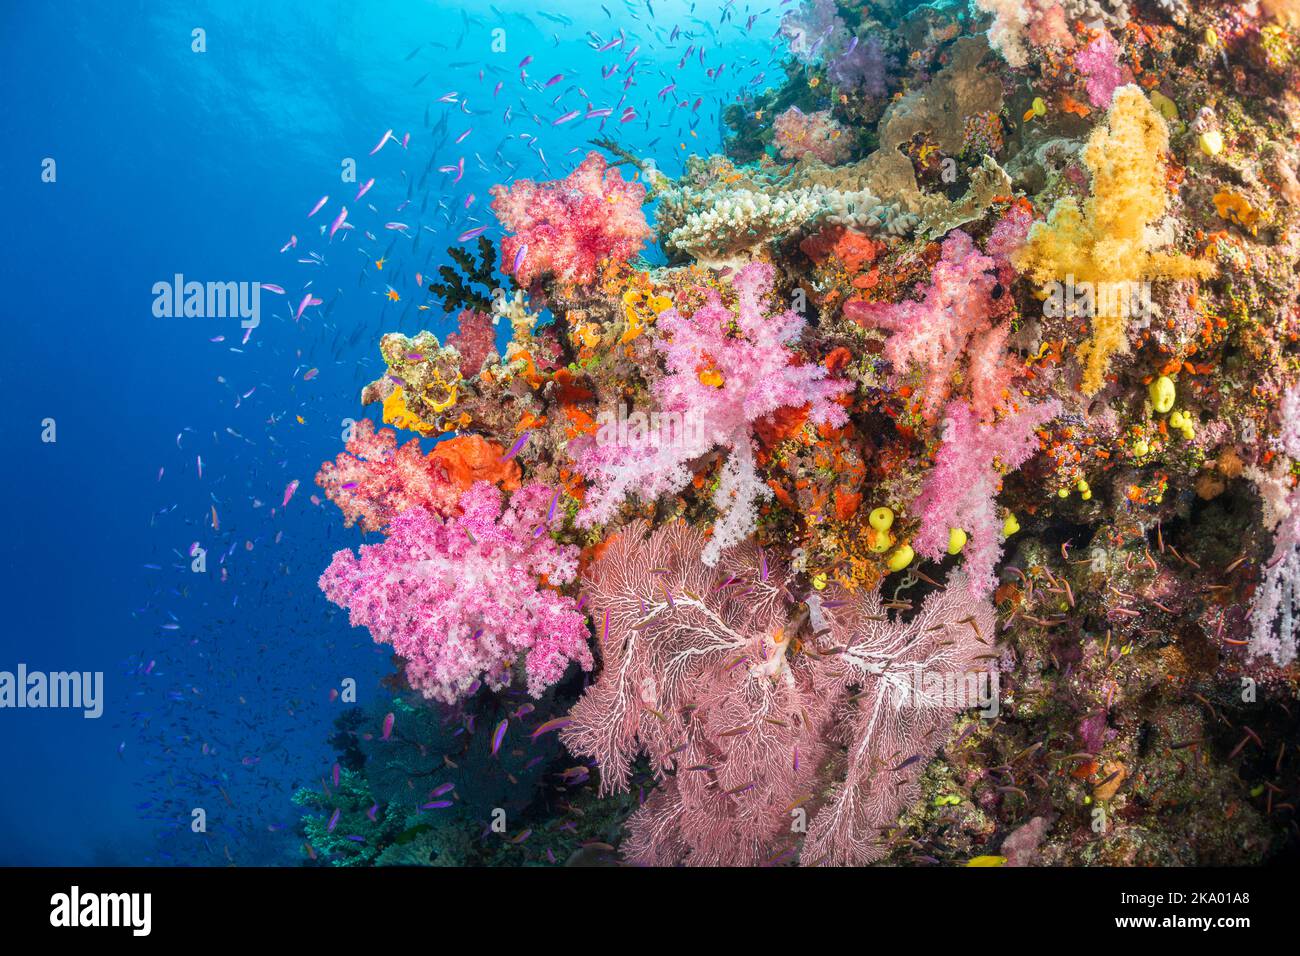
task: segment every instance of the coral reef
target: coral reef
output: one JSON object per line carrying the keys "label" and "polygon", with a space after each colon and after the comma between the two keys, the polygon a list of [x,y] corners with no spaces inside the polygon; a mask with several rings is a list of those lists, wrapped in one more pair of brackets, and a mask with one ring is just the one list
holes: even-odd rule
{"label": "coral reef", "polygon": [[456,249],[433,290],[458,317],[455,333],[386,334],[378,344],[386,369],[361,395],[396,432],[364,421],[317,479],[345,519],[385,538],[338,554],[320,581],[327,595],[396,652],[390,735],[372,711],[339,730],[340,779],[301,794],[306,842],[330,865],[469,863],[711,865],[1115,865],[1260,863],[1297,847],[1300,536],[1300,31],[1293,5],[1072,0],[915,4],[805,0],[780,11],[781,70],[725,107],[723,149],[668,175],[608,136],[562,178],[495,187],[502,248]]}

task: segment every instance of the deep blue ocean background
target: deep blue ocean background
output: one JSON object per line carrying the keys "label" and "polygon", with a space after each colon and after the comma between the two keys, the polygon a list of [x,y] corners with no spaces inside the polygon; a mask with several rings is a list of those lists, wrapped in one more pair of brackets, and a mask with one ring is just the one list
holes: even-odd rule
{"label": "deep blue ocean background", "polygon": [[[715,0],[553,0],[539,16],[533,3],[316,0],[82,3],[9,1],[0,6],[0,56],[8,82],[0,108],[0,181],[6,185],[0,383],[6,399],[0,426],[4,615],[0,622],[0,669],[103,671],[104,717],[87,721],[78,710],[0,710],[0,864],[295,864],[301,859],[292,791],[329,773],[331,721],[342,705],[328,698],[344,677],[356,678],[362,705],[380,694],[390,657],[325,601],[314,583],[334,550],[359,542],[331,504],[312,504],[316,468],[341,450],[342,420],[362,415],[358,388],[382,372],[376,346],[381,331],[452,331],[454,321],[416,285],[414,273],[433,274],[460,232],[494,223],[487,188],[509,179],[563,177],[582,157],[600,119],[551,124],[567,111],[617,107],[603,129],[675,175],[687,154],[719,149],[719,105],[781,73],[774,34],[783,5]],[[153,285],[181,273],[189,280],[278,283],[288,294],[261,293],[261,322],[244,345],[238,318],[155,318]],[[343,202],[356,229],[330,243],[319,232]],[[623,69],[602,80],[601,69],[634,60],[636,82],[625,91]],[[323,304],[292,320],[306,283]],[[192,573],[188,554],[194,541],[207,551],[207,572]],[[412,138],[366,155],[387,129]],[[190,808],[207,810],[208,833],[190,833]],[[343,158],[356,159],[357,182],[340,182]],[[437,171],[465,158],[464,180]],[[42,442],[43,420],[54,419],[57,441]],[[206,52],[192,51],[194,28],[205,30]],[[407,237],[381,227],[389,220],[411,224]],[[291,479],[302,483],[286,509],[280,503]],[[505,52],[491,51],[495,28],[504,28]],[[326,193],[332,201],[310,221],[306,213]],[[55,160],[55,182],[41,181],[45,159]],[[352,196],[373,175],[377,184],[359,203]],[[623,30],[623,46],[598,53]],[[639,118],[617,122],[627,104]],[[325,264],[298,263],[315,251]]]}

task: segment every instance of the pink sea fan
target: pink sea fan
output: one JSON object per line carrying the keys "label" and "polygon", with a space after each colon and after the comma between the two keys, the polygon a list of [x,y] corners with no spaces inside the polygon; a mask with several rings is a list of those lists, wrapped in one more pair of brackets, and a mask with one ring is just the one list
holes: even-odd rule
{"label": "pink sea fan", "polygon": [[852,142],[845,128],[833,118],[829,110],[806,113],[793,106],[776,117],[773,127],[775,145],[783,158],[793,160],[809,157],[830,165],[836,165],[848,159],[852,151]]}
{"label": "pink sea fan", "polygon": [[418,439],[412,439],[398,448],[395,430],[377,429],[369,419],[362,419],[355,424],[352,437],[334,463],[323,463],[315,480],[343,512],[345,526],[351,526],[359,520],[364,531],[377,531],[386,527],[395,515],[410,508],[419,507],[438,514],[448,514],[455,510],[462,490],[453,483],[440,463],[423,454]]}
{"label": "pink sea fan", "polygon": [[979,252],[968,234],[956,229],[943,243],[941,257],[932,270],[930,285],[923,290],[924,299],[896,303],[850,302],[845,307],[845,315],[856,321],[890,331],[884,354],[899,375],[910,367],[922,371],[923,410],[927,416],[933,415],[947,398],[953,374],[972,336],[989,332],[995,319],[1006,308],[993,300],[992,294],[997,282],[998,261]]}
{"label": "pink sea fan", "polygon": [[496,335],[496,326],[491,315],[466,308],[458,314],[458,331],[450,334],[446,337],[445,345],[455,347],[461,356],[459,371],[463,377],[470,378],[479,373],[490,355],[497,352]]}
{"label": "pink sea fan", "polygon": [[528,691],[536,698],[561,678],[571,661],[588,671],[593,667],[586,622],[574,599],[550,589],[574,580],[577,568],[577,548],[556,544],[545,531],[546,515],[556,491],[538,483],[519,488],[505,506],[502,493],[489,482],[477,482],[460,498],[461,515],[442,519],[420,507],[401,512],[393,520],[383,543],[361,546],[359,557],[348,550],[338,551],[318,583],[328,599],[350,611],[351,624],[369,628],[376,643],[389,643],[404,660],[406,680],[428,698],[455,704],[479,679],[498,690],[511,682],[511,662],[522,658]]}
{"label": "pink sea fan", "polygon": [[663,357],[667,372],[652,385],[660,415],[672,415],[683,427],[620,437],[599,433],[571,447],[578,469],[591,483],[580,520],[588,525],[611,520],[628,493],[635,492],[644,502],[683,490],[693,478],[688,464],[717,447],[729,453],[713,503],[720,513],[705,555],[711,564],[725,548],[745,539],[755,525],[757,502],[770,493],[754,469],[752,423],[783,408],[809,408],[809,419],[816,424],[842,425],[847,417],[835,399],[851,387],[847,382],[829,379],[825,368],[815,363],[796,364],[797,354],[789,347],[802,333],[806,321],[791,309],[769,314],[764,302],[773,285],[774,269],[770,264],[752,263],[740,271],[732,283],[739,301],[733,311],[711,290],[707,303],[688,316],[672,308],[658,315],[654,346]]}
{"label": "pink sea fan", "polygon": [[494,197],[491,208],[505,227],[513,233],[502,240],[502,268],[525,287],[547,272],[566,283],[589,284],[597,277],[599,264],[606,259],[625,260],[637,254],[652,234],[641,207],[647,190],[640,183],[625,181],[616,169],[609,169],[604,158],[592,151],[566,179],[538,183],[523,178],[508,186],[498,185],[489,190]]}
{"label": "pink sea fan", "polygon": [[1035,430],[1060,413],[1060,402],[1052,400],[1015,411],[993,424],[981,424],[978,414],[966,402],[954,401],[947,406],[944,438],[916,503],[922,522],[912,544],[917,554],[937,560],[946,553],[951,529],[960,528],[968,534],[964,566],[972,594],[979,599],[991,592],[996,584],[994,569],[1001,556],[1002,524],[995,502],[1001,475],[1020,467],[1039,448]]}
{"label": "pink sea fan", "polygon": [[826,744],[821,728],[830,713],[829,704],[812,692],[811,657],[790,658],[785,569],[749,544],[728,552],[715,570],[700,562],[703,534],[683,523],[663,527],[646,537],[646,525],[637,522],[624,529],[587,573],[583,585],[600,633],[601,675],[572,710],[563,738],[573,753],[599,762],[601,794],[627,789],[634,757],[643,751],[664,784],[632,818],[624,850],[634,861],[651,864],[741,865],[759,862],[791,833],[783,807],[812,786]]}
{"label": "pink sea fan", "polygon": [[1101,109],[1109,109],[1116,89],[1132,81],[1132,73],[1120,63],[1121,50],[1109,32],[1103,30],[1095,39],[1074,54],[1074,65],[1077,71],[1085,77],[1085,87],[1089,100],[1094,107]]}
{"label": "pink sea fan", "polygon": [[[801,855],[804,863],[870,862],[884,853],[881,831],[896,824],[899,814],[917,796],[917,779],[960,708],[989,703],[934,692],[986,667],[995,621],[991,607],[972,598],[960,572],[906,624],[882,614],[880,596],[834,592],[811,600],[801,615],[789,592],[788,571],[750,543],[728,551],[714,570],[698,560],[703,536],[683,523],[646,533],[646,525],[637,522],[623,530],[590,569],[582,584],[600,629],[601,674],[572,711],[563,738],[575,755],[597,760],[601,794],[628,789],[634,757],[645,752],[660,785],[630,820],[623,850],[633,862],[655,865],[751,865],[794,858],[800,851],[801,829],[790,825],[794,807],[817,808]],[[795,653],[792,644],[805,615],[812,626],[815,653]],[[830,791],[826,804],[815,798]]]}
{"label": "pink sea fan", "polygon": [[959,711],[980,705],[987,717],[997,713],[997,695],[990,662],[994,654],[995,613],[988,601],[975,598],[961,571],[953,573],[944,589],[929,594],[916,614],[905,622],[889,619],[878,592],[831,593],[825,613],[828,630],[818,647],[824,652],[834,650],[818,670],[818,694],[837,699],[836,739],[848,749],[828,801],[814,813],[800,857],[803,865],[862,865],[877,861],[889,848],[887,833],[896,826],[901,813],[919,798],[924,767],[944,742]]}

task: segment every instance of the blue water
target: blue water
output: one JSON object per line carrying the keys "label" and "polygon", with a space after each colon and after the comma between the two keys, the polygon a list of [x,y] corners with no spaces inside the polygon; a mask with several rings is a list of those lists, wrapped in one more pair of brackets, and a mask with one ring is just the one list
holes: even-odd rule
{"label": "blue water", "polygon": [[[544,7],[571,25],[536,16],[533,3],[318,0],[76,3],[11,0],[0,7],[0,55],[10,82],[0,106],[0,181],[7,186],[0,314],[3,327],[0,496],[7,524],[0,545],[6,611],[0,625],[0,669],[104,672],[104,716],[93,721],[74,710],[0,710],[0,864],[297,863],[293,788],[329,773],[331,722],[341,706],[328,698],[344,677],[356,679],[363,705],[379,696],[390,659],[321,597],[314,583],[334,550],[358,543],[331,505],[310,503],[317,466],[339,452],[343,419],[360,416],[359,387],[382,372],[375,345],[381,331],[452,330],[438,306],[421,313],[414,272],[433,273],[460,231],[496,222],[486,208],[493,182],[562,176],[575,166],[600,120],[551,125],[565,111],[618,105],[624,74],[600,75],[636,44],[635,121],[605,128],[673,174],[687,155],[719,149],[718,104],[778,73],[771,40],[781,8],[774,3],[555,0]],[[238,318],[155,318],[153,286],[180,273],[188,280],[279,283],[288,295],[261,294],[261,322],[244,346]],[[331,243],[317,233],[343,201],[357,229]],[[522,85],[517,64],[528,54],[530,83],[567,75],[543,92]],[[325,303],[291,320],[306,283]],[[626,33],[623,50],[597,54],[587,30],[605,40]],[[382,280],[365,266],[398,238]],[[387,128],[412,140],[366,155]],[[187,554],[195,541],[207,551],[207,571],[194,574]],[[191,809],[207,811],[207,834],[190,833]],[[381,228],[391,219],[412,224],[409,240]],[[341,161],[356,159],[357,182],[340,182]],[[465,158],[463,182],[435,170]],[[302,482],[287,510],[279,507],[287,482]],[[326,193],[332,203],[309,221],[305,214]],[[325,265],[298,264],[308,249],[324,255]],[[357,184],[375,176],[376,186],[356,203]],[[206,51],[192,50],[194,29],[205,30]],[[387,303],[385,280],[397,286],[403,300]],[[414,189],[433,153],[425,191]],[[41,440],[53,418],[55,442]],[[300,246],[279,253],[292,233]],[[41,180],[52,158],[55,181]]]}

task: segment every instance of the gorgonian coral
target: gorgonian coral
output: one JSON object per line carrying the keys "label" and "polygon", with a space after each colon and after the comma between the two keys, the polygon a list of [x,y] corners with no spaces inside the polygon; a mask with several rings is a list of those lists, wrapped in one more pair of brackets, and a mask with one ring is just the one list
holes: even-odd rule
{"label": "gorgonian coral", "polygon": [[629,492],[648,502],[683,489],[692,481],[691,462],[716,448],[728,454],[712,499],[718,515],[704,560],[714,563],[723,549],[743,540],[755,527],[757,502],[771,494],[754,469],[752,423],[783,408],[808,408],[809,421],[841,426],[847,419],[836,399],[851,386],[829,378],[824,367],[803,360],[790,348],[804,330],[805,320],[791,309],[769,313],[765,301],[771,290],[775,271],[770,265],[754,263],[741,270],[733,281],[737,307],[727,307],[718,293],[710,289],[706,303],[687,316],[674,307],[661,312],[656,321],[654,348],[662,357],[666,371],[652,385],[659,414],[673,416],[679,427],[651,429],[622,437],[597,434],[572,446],[578,471],[591,481],[581,519],[588,524],[610,521]]}
{"label": "gorgonian coral", "polygon": [[606,260],[626,260],[637,254],[651,234],[641,207],[647,193],[643,184],[627,181],[598,154],[592,151],[566,179],[539,183],[524,178],[508,186],[493,186],[492,209],[506,229],[514,234],[502,239],[502,269],[524,287],[529,285],[537,278],[548,273],[565,283],[588,284],[596,278],[599,264]]}
{"label": "gorgonian coral", "polygon": [[[960,708],[974,704],[934,691],[988,668],[993,632],[992,609],[971,599],[960,575],[905,624],[888,618],[877,593],[829,594],[798,611],[790,597],[788,570],[751,543],[728,551],[716,570],[700,562],[701,534],[681,523],[647,534],[637,522],[621,531],[583,579],[600,635],[601,675],[574,708],[563,738],[573,752],[597,760],[603,794],[627,788],[634,758],[644,751],[661,783],[630,821],[625,853],[644,864],[749,865],[800,855],[806,864],[864,863],[879,858],[887,847],[883,835],[918,794],[918,777]],[[802,827],[792,825],[792,812],[810,802],[814,814],[801,852]],[[800,627],[813,626],[807,649],[796,652]]]}
{"label": "gorgonian coral", "polygon": [[555,543],[547,532],[549,507],[557,492],[536,482],[522,487],[505,503],[501,492],[489,482],[477,482],[460,497],[458,515],[442,519],[421,507],[405,510],[393,517],[384,542],[361,546],[359,556],[347,550],[337,552],[318,583],[328,599],[349,610],[351,624],[369,629],[375,642],[390,644],[403,659],[406,681],[429,698],[452,704],[466,695],[478,680],[497,690],[511,683],[511,662],[521,659],[528,692],[536,697],[560,678],[571,661],[588,671],[593,665],[586,622],[574,599],[551,589],[573,580],[577,569],[577,548]]}
{"label": "gorgonian coral", "polygon": [[844,127],[833,118],[829,110],[806,113],[793,106],[776,118],[773,125],[774,143],[783,158],[795,160],[805,158],[812,158],[828,165],[835,165],[847,159],[852,152],[852,142]]}

